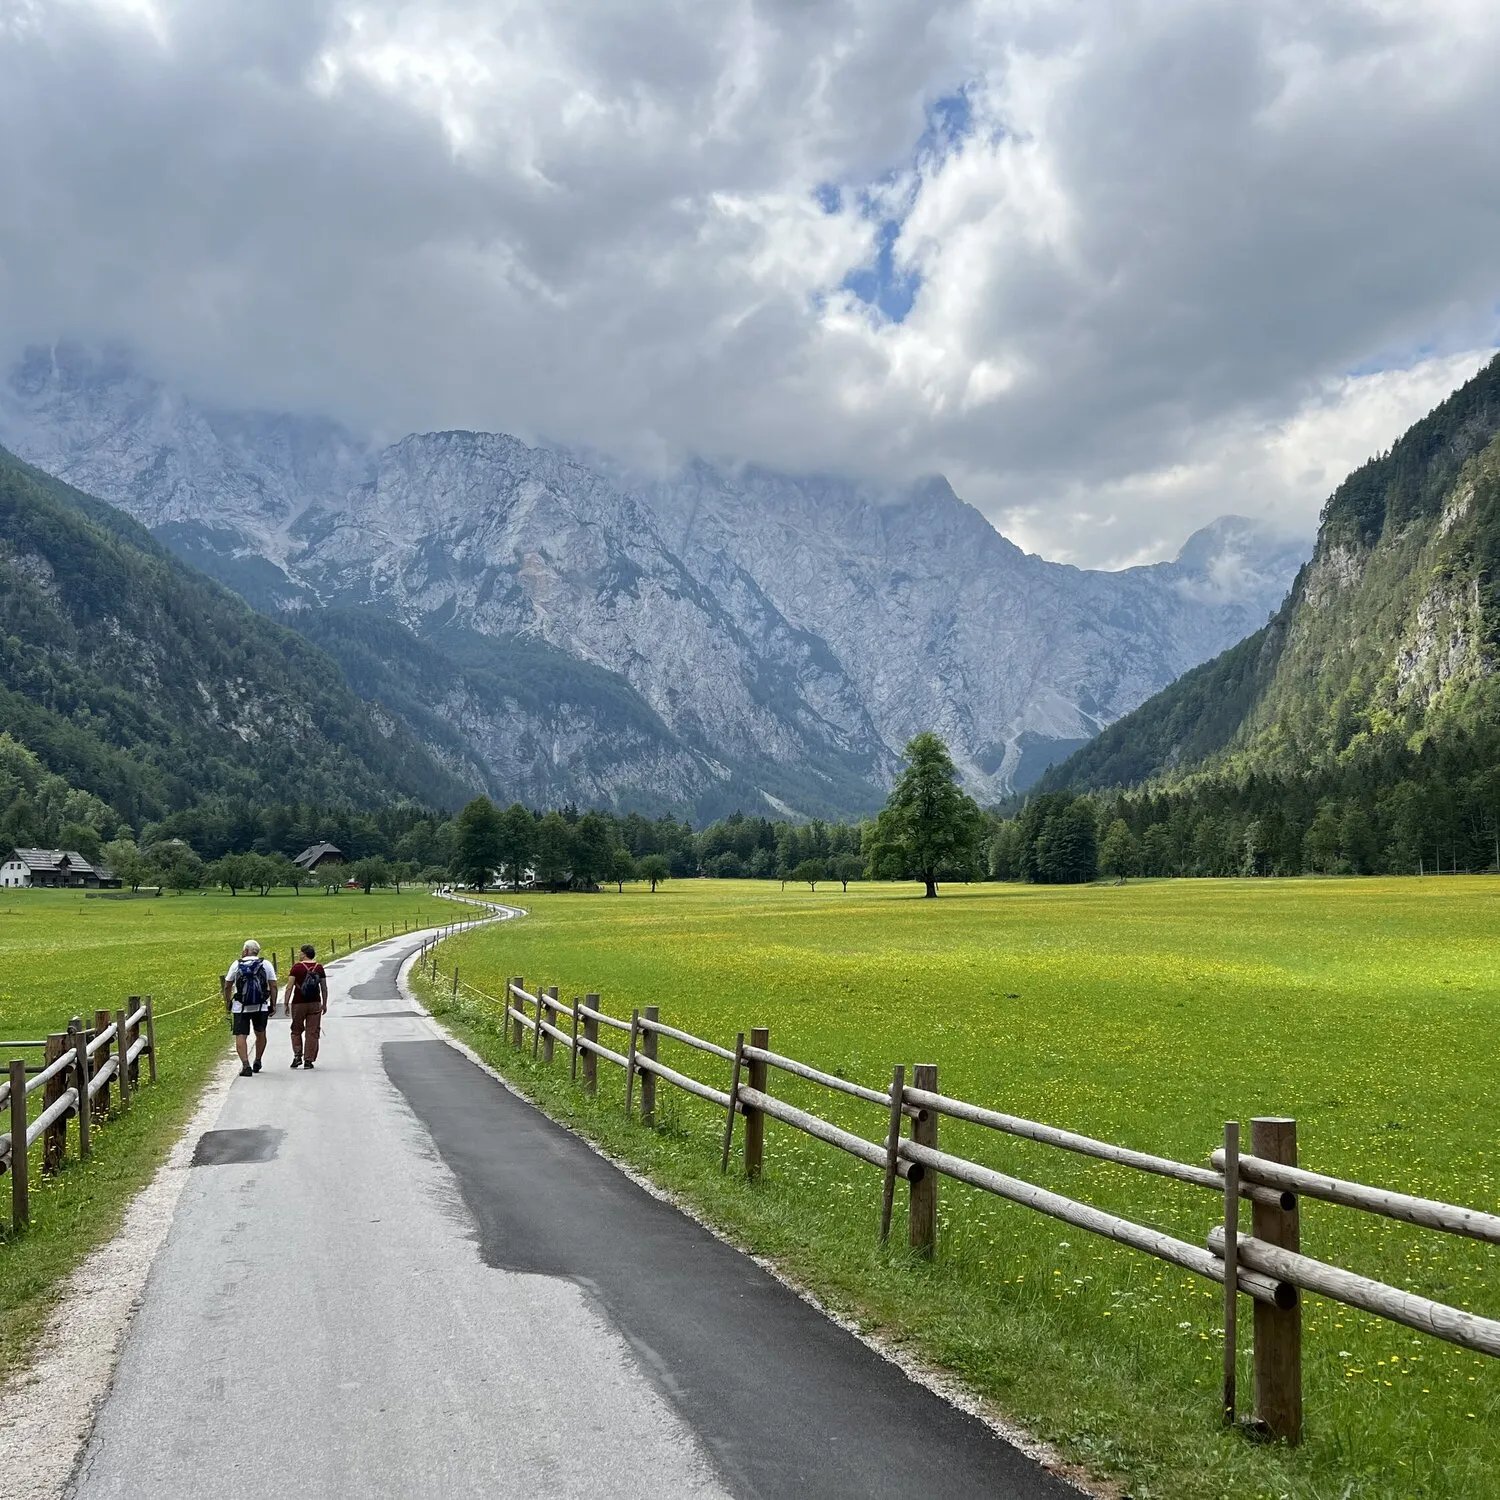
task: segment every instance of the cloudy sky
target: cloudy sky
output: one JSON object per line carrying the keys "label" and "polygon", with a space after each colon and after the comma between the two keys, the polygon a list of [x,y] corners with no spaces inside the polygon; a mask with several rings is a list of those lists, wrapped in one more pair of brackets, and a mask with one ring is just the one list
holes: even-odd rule
{"label": "cloudy sky", "polygon": [[323,413],[381,432],[468,425],[597,448],[639,465],[670,465],[685,453],[894,478],[940,471],[1020,543],[1052,557],[1105,566],[1169,554],[1198,523],[1233,510],[1308,532],[1332,484],[1474,370],[1500,340],[1500,12],[1495,0],[1015,0],[431,0],[0,0],[0,353],[54,337],[128,341],[150,371],[209,400]]}

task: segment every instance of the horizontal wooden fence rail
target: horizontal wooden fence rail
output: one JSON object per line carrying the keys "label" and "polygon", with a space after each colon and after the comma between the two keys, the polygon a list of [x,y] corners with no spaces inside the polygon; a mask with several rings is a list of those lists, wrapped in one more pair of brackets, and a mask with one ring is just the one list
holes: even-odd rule
{"label": "horizontal wooden fence rail", "polygon": [[[45,1062],[29,1070],[21,1058],[10,1059],[5,1080],[0,1080],[0,1108],[8,1112],[9,1131],[0,1136],[0,1173],[8,1172],[11,1179],[11,1228],[13,1233],[30,1222],[29,1152],[39,1141],[42,1145],[44,1173],[60,1171],[67,1154],[68,1120],[76,1120],[80,1160],[91,1156],[93,1125],[111,1112],[111,1088],[118,1089],[119,1109],[126,1110],[139,1081],[140,1064],[145,1058],[149,1082],[157,1080],[157,1048],[152,997],[131,997],[126,1009],[96,1012],[93,1026],[85,1028],[80,1017],[74,1017],[67,1031],[50,1035],[44,1042]],[[29,1096],[41,1091],[40,1110],[32,1119]],[[3,1043],[5,1047],[26,1046],[30,1043]]]}
{"label": "horizontal wooden fence rail", "polygon": [[[1432,1229],[1500,1245],[1500,1216],[1333,1178],[1249,1155],[1238,1156],[1239,1175],[1246,1181],[1282,1191],[1285,1195],[1308,1197]],[[1225,1154],[1221,1147],[1211,1155],[1215,1168],[1222,1172]]]}
{"label": "horizontal wooden fence rail", "polygon": [[[508,980],[503,1001],[465,983],[464,991],[503,1010],[505,1036],[517,1050],[529,1044],[534,1061],[550,1062],[559,1043],[570,1052],[570,1075],[594,1093],[600,1057],[625,1071],[625,1109],[631,1113],[638,1080],[642,1121],[653,1121],[658,1080],[726,1112],[720,1166],[727,1171],[737,1118],[743,1120],[744,1171],[751,1180],[763,1175],[766,1118],[798,1130],[884,1172],[878,1228],[883,1241],[889,1234],[895,1184],[908,1184],[908,1246],[923,1256],[936,1252],[938,1181],[945,1177],[1164,1261],[1223,1287],[1225,1332],[1222,1414],[1232,1422],[1236,1411],[1237,1297],[1247,1296],[1253,1307],[1254,1428],[1293,1444],[1302,1432],[1301,1293],[1312,1292],[1477,1352],[1500,1357],[1500,1322],[1369,1279],[1301,1253],[1300,1201],[1304,1197],[1500,1246],[1500,1215],[1333,1178],[1296,1165],[1296,1121],[1266,1116],[1251,1121],[1251,1151],[1240,1153],[1238,1122],[1226,1123],[1223,1146],[1207,1154],[1208,1166],[1179,1162],[941,1094],[935,1065],[896,1066],[886,1090],[848,1080],[771,1049],[769,1030],[755,1027],[728,1048],[661,1021],[657,1007],[634,1010],[629,1020],[606,1013],[593,992],[563,1005],[557,986],[532,986],[519,977]],[[1195,1244],[939,1148],[938,1128],[943,1117],[1208,1192],[1216,1199],[1220,1220]],[[870,1139],[776,1096],[769,1085],[774,1071],[883,1110],[884,1134]],[[731,1066],[727,1090],[664,1062],[657,1053],[665,1041]],[[601,1026],[628,1037],[623,1053],[599,1042]],[[1240,1229],[1242,1204],[1250,1203],[1251,1234]],[[430,978],[438,979],[436,953],[430,955]]]}

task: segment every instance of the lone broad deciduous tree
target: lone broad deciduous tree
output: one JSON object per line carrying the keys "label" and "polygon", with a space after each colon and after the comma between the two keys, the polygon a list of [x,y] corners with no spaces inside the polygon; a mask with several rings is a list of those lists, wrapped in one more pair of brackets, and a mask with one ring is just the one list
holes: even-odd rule
{"label": "lone broad deciduous tree", "polygon": [[479,797],[468,803],[459,815],[452,865],[454,875],[461,881],[480,891],[489,884],[493,873],[501,864],[506,849],[504,825],[501,816],[487,797]]}
{"label": "lone broad deciduous tree", "polygon": [[926,731],[910,740],[904,751],[905,765],[876,823],[870,854],[871,873],[892,877],[917,877],[925,883],[925,897],[936,897],[939,870],[971,871],[975,866],[983,834],[983,816],[977,803],[957,785],[957,773],[945,744],[937,735]]}

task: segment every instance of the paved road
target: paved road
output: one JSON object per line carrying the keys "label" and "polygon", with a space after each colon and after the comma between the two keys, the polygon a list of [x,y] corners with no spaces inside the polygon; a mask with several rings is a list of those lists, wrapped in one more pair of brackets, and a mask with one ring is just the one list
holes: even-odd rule
{"label": "paved road", "polygon": [[266,1072],[235,1082],[215,1130],[206,1134],[71,1493],[79,1497],[468,1496],[782,1499],[925,1494],[1059,1500],[1077,1493],[866,1349],[742,1256],[649,1195],[466,1060],[398,997],[394,975],[414,941],[404,938],[331,965],[333,997],[318,1070],[292,1072],[284,1023],[275,1023]]}

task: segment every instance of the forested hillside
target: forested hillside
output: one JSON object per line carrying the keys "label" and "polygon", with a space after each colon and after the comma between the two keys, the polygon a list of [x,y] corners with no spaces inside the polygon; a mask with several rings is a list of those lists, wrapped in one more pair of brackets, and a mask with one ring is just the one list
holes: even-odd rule
{"label": "forested hillside", "polygon": [[1258,873],[1320,869],[1481,868],[1496,860],[1500,818],[1500,677],[1500,362],[1498,358],[1377,458],[1350,475],[1325,506],[1317,547],[1278,614],[1256,635],[1180,679],[1042,778],[1041,794],[1099,793],[1138,849],[1137,865],[1150,873]]}
{"label": "forested hillside", "polygon": [[[311,799],[330,805],[371,806],[406,796],[445,806],[464,801],[468,788],[434,761],[406,730],[358,700],[327,653],[265,617],[173,555],[123,514],[22,463],[0,448],[0,727],[34,753],[44,770],[112,808],[121,820],[135,826],[211,794],[261,801]],[[23,817],[11,831],[24,836]]]}

